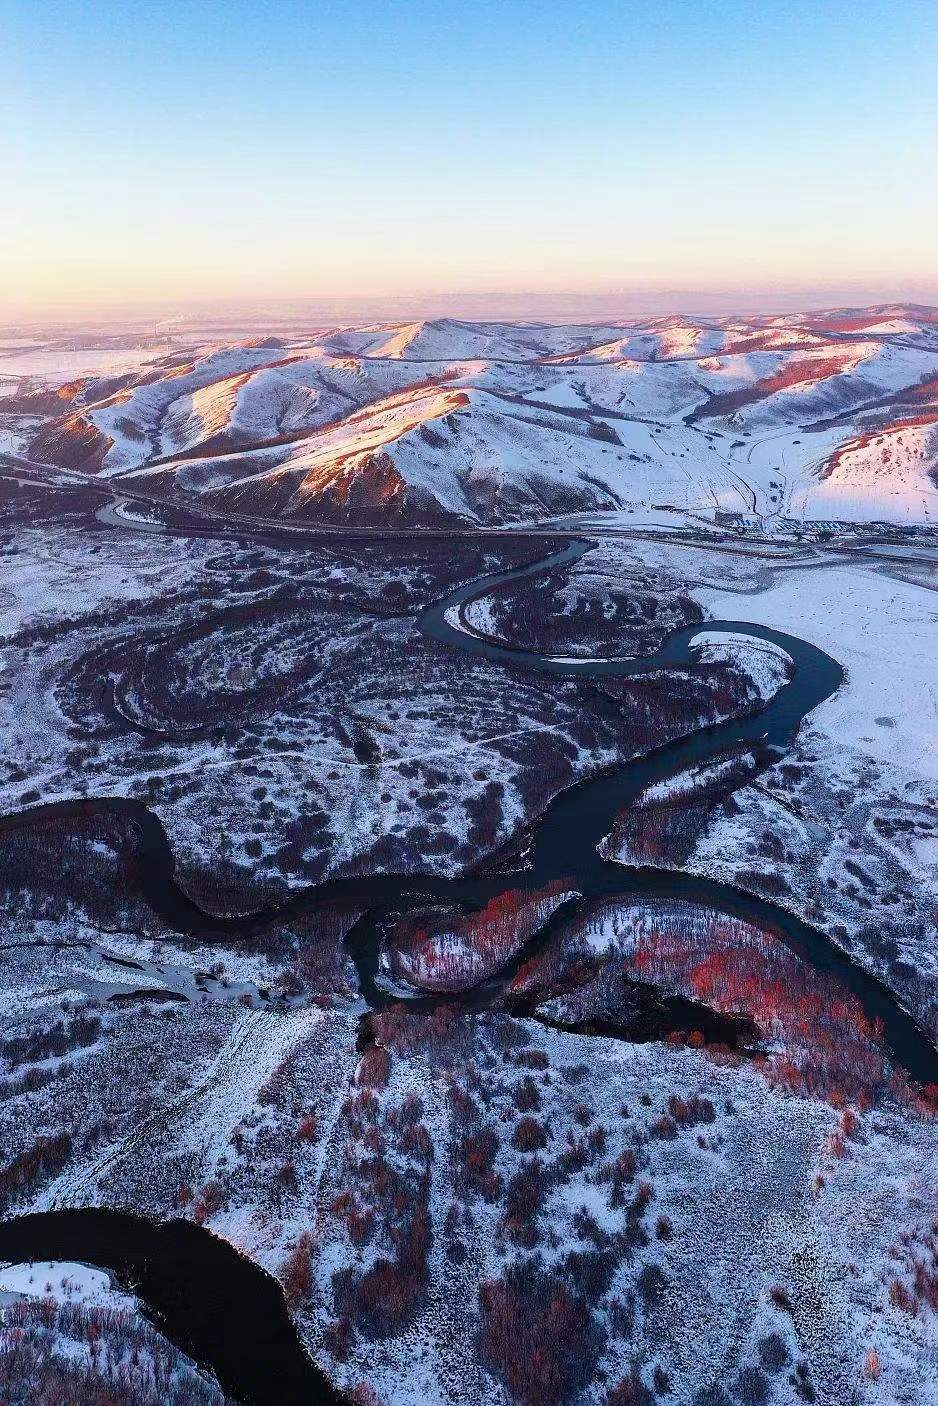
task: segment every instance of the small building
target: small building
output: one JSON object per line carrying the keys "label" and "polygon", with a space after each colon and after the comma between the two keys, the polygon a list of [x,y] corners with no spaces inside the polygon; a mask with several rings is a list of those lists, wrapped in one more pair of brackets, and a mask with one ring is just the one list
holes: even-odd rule
{"label": "small building", "polygon": [[764,520],[761,514],[732,510],[718,510],[714,511],[714,523],[718,526],[740,529],[746,529],[762,531],[764,527]]}

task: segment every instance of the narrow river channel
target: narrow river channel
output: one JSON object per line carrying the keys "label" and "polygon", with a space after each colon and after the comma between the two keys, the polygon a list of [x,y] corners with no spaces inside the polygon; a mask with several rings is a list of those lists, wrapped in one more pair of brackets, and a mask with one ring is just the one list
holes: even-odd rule
{"label": "narrow river channel", "polygon": [[[327,899],[351,899],[369,911],[348,937],[366,1003],[375,1010],[391,999],[379,980],[380,934],[387,917],[426,902],[478,906],[507,887],[533,889],[562,878],[588,903],[610,897],[687,900],[770,929],[815,967],[830,972],[857,996],[869,1018],[879,1020],[893,1060],[919,1083],[938,1079],[938,1055],[925,1033],[877,978],[860,967],[834,942],[778,905],[708,879],[652,869],[631,869],[605,861],[596,849],[619,813],[643,788],[682,767],[699,764],[734,742],[764,743],[781,754],[789,747],[803,718],[844,684],[844,672],[832,658],[795,636],[738,621],[708,622],[678,630],[653,655],[637,660],[560,660],[497,644],[467,628],[462,613],[471,600],[499,584],[576,561],[593,544],[576,541],[528,566],[489,575],[463,585],[422,613],[420,629],[445,645],[519,668],[569,677],[625,677],[696,662],[688,644],[701,630],[750,635],[781,647],[793,659],[795,675],[760,712],[700,730],[560,793],[531,828],[524,868],[457,878],[388,875],[328,881],[293,897],[277,911],[219,919],[202,912],[176,884],[172,852],[160,821],[140,803],[117,798],[59,803],[0,819],[0,831],[48,817],[110,809],[121,813],[136,827],[143,893],[170,927],[182,933],[232,942],[249,938],[261,925]],[[71,1259],[104,1267],[135,1288],[157,1323],[180,1348],[214,1369],[224,1387],[239,1400],[267,1405],[339,1400],[332,1386],[302,1349],[276,1282],[210,1233],[182,1221],[158,1226],[140,1217],[101,1210],[77,1210],[27,1216],[0,1226],[0,1260]],[[484,990],[466,999],[477,1007],[487,999]]]}

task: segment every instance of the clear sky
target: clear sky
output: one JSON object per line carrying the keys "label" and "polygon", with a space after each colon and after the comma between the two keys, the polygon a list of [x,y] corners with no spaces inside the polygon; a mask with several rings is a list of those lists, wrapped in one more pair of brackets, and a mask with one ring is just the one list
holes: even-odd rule
{"label": "clear sky", "polygon": [[636,300],[673,289],[681,300],[802,294],[808,300],[905,296],[938,301],[938,5],[932,0],[310,0],[0,0],[0,108],[5,198],[0,200],[0,315],[129,309],[198,302],[482,292],[594,293]]}

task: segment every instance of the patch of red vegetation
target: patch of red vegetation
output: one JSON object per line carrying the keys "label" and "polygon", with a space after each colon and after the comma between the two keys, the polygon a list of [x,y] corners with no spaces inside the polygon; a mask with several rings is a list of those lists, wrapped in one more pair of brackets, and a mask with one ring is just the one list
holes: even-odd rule
{"label": "patch of red vegetation", "polygon": [[644,675],[619,679],[608,677],[595,680],[595,685],[619,704],[635,750],[661,746],[698,728],[750,713],[763,705],[750,679],[730,663],[714,663],[654,671]]}
{"label": "patch of red vegetation", "polygon": [[213,1179],[206,1183],[202,1188],[198,1196],[192,1211],[192,1218],[197,1225],[202,1225],[219,1211],[225,1204],[226,1197],[225,1190],[220,1181]]}
{"label": "patch of red vegetation", "polygon": [[499,1148],[498,1136],[492,1128],[484,1127],[466,1133],[457,1145],[457,1180],[464,1193],[476,1195],[488,1201],[496,1201],[500,1195],[502,1187],[502,1177],[494,1171],[494,1164]]}
{"label": "patch of red vegetation", "polygon": [[432,1012],[411,1011],[405,1003],[397,1003],[372,1016],[372,1024],[376,1037],[385,1046],[394,1051],[403,1054],[432,1050],[440,1054],[450,1050],[455,1056],[464,1042],[466,1021],[462,1014],[456,1007],[444,1005],[436,1006]]}
{"label": "patch of red vegetation", "polygon": [[541,1121],[531,1116],[527,1115],[522,1117],[516,1125],[512,1137],[512,1146],[517,1150],[524,1152],[532,1152],[542,1149],[546,1146],[549,1136],[545,1125]]}
{"label": "patch of red vegetation", "polygon": [[377,1089],[386,1087],[390,1071],[391,1060],[387,1050],[380,1046],[374,1045],[365,1051],[357,1066],[355,1074],[355,1082],[359,1087]]}
{"label": "patch of red vegetation", "polygon": [[291,1307],[296,1308],[308,1299],[312,1285],[312,1275],[310,1257],[312,1238],[308,1233],[304,1233],[300,1237],[295,1247],[287,1257],[280,1271],[279,1276],[287,1301]]}
{"label": "patch of red vegetation", "polygon": [[857,364],[858,356],[855,350],[848,348],[838,352],[832,352],[822,357],[791,360],[770,376],[757,381],[750,386],[713,395],[706,404],[697,411],[696,418],[708,418],[731,415],[745,406],[767,398],[782,391],[824,380],[851,370]]}
{"label": "patch of red vegetation", "polygon": [[72,1139],[67,1130],[59,1133],[39,1137],[28,1147],[0,1170],[0,1205],[7,1206],[20,1195],[38,1184],[55,1176],[71,1159],[73,1150]]}
{"label": "patch of red vegetation", "polygon": [[[864,451],[881,439],[887,439],[904,431],[938,425],[938,402],[933,405],[924,402],[929,406],[915,414],[905,415],[864,431],[847,441],[834,452],[821,468],[821,480],[830,478],[851,455]],[[882,452],[882,463],[887,464],[892,455],[888,446]],[[938,381],[931,395],[938,397]]]}
{"label": "patch of red vegetation", "polygon": [[921,404],[938,409],[938,376],[924,375],[916,385],[901,391],[894,397],[898,404]]}
{"label": "patch of red vegetation", "polygon": [[38,431],[30,446],[30,455],[36,461],[54,464],[83,473],[96,474],[101,470],[104,459],[113,442],[79,411]]}
{"label": "patch of red vegetation", "polygon": [[349,1317],[366,1337],[375,1339],[397,1335],[410,1323],[420,1303],[426,1280],[426,1266],[431,1237],[430,1219],[426,1204],[429,1178],[425,1181],[418,1209],[391,1234],[397,1241],[395,1257],[381,1257],[356,1281],[352,1271],[339,1271],[334,1282],[337,1303],[342,1307],[342,1317]]}
{"label": "patch of red vegetation", "polygon": [[533,893],[512,889],[493,896],[480,912],[461,916],[451,915],[404,919],[394,926],[389,946],[393,974],[420,990],[453,993],[468,989],[493,975],[510,960],[571,893],[564,881],[556,881]]}
{"label": "patch of red vegetation", "polygon": [[521,1260],[508,1268],[503,1277],[482,1283],[479,1293],[482,1311],[479,1348],[483,1363],[503,1380],[514,1398],[524,1406],[541,1406],[545,1403],[562,1403],[590,1378],[602,1338],[584,1301],[535,1262]]}
{"label": "patch of red vegetation", "polygon": [[890,1250],[891,1258],[897,1262],[897,1273],[891,1282],[889,1292],[890,1303],[913,1316],[924,1310],[938,1314],[938,1218],[926,1226],[916,1232],[903,1232],[897,1245]]}
{"label": "patch of red vegetation", "polygon": [[606,1394],[604,1406],[653,1406],[654,1398],[652,1394],[644,1384],[636,1369],[632,1369],[628,1375],[624,1377]]}
{"label": "patch of red vegetation", "polygon": [[372,453],[352,452],[334,458],[327,463],[310,470],[302,480],[297,492],[301,499],[324,499],[333,509],[342,509],[347,517],[353,507],[359,511],[371,511],[403,498],[406,486],[390,455],[383,452]]}
{"label": "patch of red vegetation", "polygon": [[705,932],[696,931],[690,941],[672,926],[640,935],[631,962],[637,975],[719,1010],[749,1015],[779,1048],[756,1060],[768,1079],[775,1084],[839,1102],[853,1100],[862,1106],[893,1080],[882,1039],[881,1023],[867,1019],[859,1000],[826,973],[812,969],[772,934],[722,921],[716,914]]}
{"label": "patch of red vegetation", "polygon": [[[337,1319],[372,1339],[393,1336],[403,1331],[418,1311],[427,1286],[427,1261],[432,1235],[429,1202],[434,1148],[426,1125],[420,1121],[424,1112],[419,1099],[409,1094],[399,1106],[388,1106],[370,1088],[361,1088],[343,1104],[342,1113],[348,1137],[344,1151],[344,1190],[332,1201],[331,1214],[343,1224],[350,1243],[357,1252],[374,1242],[378,1255],[369,1262],[367,1254],[355,1254],[353,1264],[336,1272],[332,1280]],[[335,1337],[340,1350],[348,1332],[338,1328]]]}
{"label": "patch of red vegetation", "polygon": [[807,349],[817,342],[817,338],[799,328],[791,328],[784,332],[779,329],[771,328],[751,333],[729,342],[718,352],[711,353],[715,357],[737,355],[761,351],[772,352]]}
{"label": "patch of red vegetation", "polygon": [[806,319],[805,325],[816,330],[838,333],[858,332],[875,325],[898,319],[907,319],[924,324],[935,323],[938,319],[935,309],[919,305],[890,304],[862,309],[814,314]]}

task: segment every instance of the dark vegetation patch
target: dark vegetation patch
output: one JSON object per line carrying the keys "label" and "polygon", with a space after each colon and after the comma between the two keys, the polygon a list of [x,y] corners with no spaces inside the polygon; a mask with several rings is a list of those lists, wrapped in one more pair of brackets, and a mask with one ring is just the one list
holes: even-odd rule
{"label": "dark vegetation patch", "polygon": [[21,1197],[54,1178],[71,1160],[73,1152],[73,1141],[69,1132],[64,1130],[57,1133],[36,1138],[28,1147],[0,1169],[0,1204],[6,1209]]}
{"label": "dark vegetation patch", "polygon": [[508,646],[551,655],[574,654],[584,656],[642,657],[655,651],[667,635],[680,627],[702,621],[702,610],[688,597],[675,592],[668,593],[635,583],[624,583],[616,576],[588,568],[588,557],[571,569],[556,568],[505,583],[490,590],[484,598],[495,627],[494,637]]}
{"label": "dark vegetation patch", "polygon": [[539,1406],[546,1401],[562,1403],[590,1379],[603,1344],[603,1334],[583,1299],[534,1260],[518,1260],[501,1277],[485,1282],[479,1290],[482,1315],[478,1349],[485,1365],[504,1381],[514,1398],[524,1406]]}

